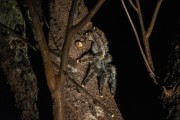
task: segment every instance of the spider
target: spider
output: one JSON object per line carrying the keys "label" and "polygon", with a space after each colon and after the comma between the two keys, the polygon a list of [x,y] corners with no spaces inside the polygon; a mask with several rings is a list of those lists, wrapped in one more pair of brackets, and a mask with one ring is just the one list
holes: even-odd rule
{"label": "spider", "polygon": [[[112,60],[112,58],[110,54],[109,53],[108,46],[108,42],[103,32],[99,29],[94,27],[91,31],[88,31],[85,35],[85,42],[89,40],[91,43],[91,47],[89,51],[84,53],[78,58],[77,59],[77,63],[89,63],[89,65],[87,71],[83,80],[81,84],[84,87],[89,80],[94,76],[96,76],[98,81],[99,91],[100,96],[103,97],[103,90],[104,86],[108,83],[110,90],[111,93],[114,97],[116,90],[116,68],[110,63]],[[75,46],[81,48],[83,44],[83,42],[77,40],[75,44],[77,45]]]}

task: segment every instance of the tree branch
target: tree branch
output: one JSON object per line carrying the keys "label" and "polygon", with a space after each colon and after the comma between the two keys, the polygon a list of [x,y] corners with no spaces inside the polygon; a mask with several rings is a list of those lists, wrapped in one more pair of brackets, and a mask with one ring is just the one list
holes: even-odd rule
{"label": "tree branch", "polygon": [[142,35],[142,37],[145,33],[146,32],[145,29],[143,17],[140,4],[139,0],[136,0],[137,12],[139,19],[141,29]]}
{"label": "tree branch", "polygon": [[67,30],[70,30],[73,25],[74,18],[74,14],[78,3],[78,0],[73,0],[72,3],[71,8],[69,14],[68,22],[67,26]]}
{"label": "tree branch", "polygon": [[[133,0],[129,0],[129,1],[131,5],[134,9],[137,12],[140,24],[140,26],[142,34],[143,42],[145,51],[145,55],[144,54],[143,48],[141,52],[141,54],[146,57],[144,57],[144,60],[151,77],[153,78],[155,83],[157,84],[155,76],[156,75],[152,72],[155,71],[152,58],[150,48],[149,42],[149,38],[152,32],[157,16],[159,9],[163,0],[159,0],[157,3],[156,7],[154,11],[153,16],[151,20],[151,22],[148,28],[147,33],[145,29],[143,17],[140,4],[139,0],[136,0],[136,7],[134,4],[132,1]],[[138,36],[137,31],[134,25],[128,12],[123,0],[121,1],[125,10],[127,15],[128,15],[128,18],[134,31],[136,38],[139,43],[138,43],[141,51],[142,45],[141,47],[140,41]],[[147,61],[147,65],[146,63]]]}
{"label": "tree branch", "polygon": [[154,27],[154,26],[157,16],[159,9],[163,0],[159,0],[157,3],[153,16],[151,20],[151,22],[146,33],[144,34],[143,35],[143,40],[145,48],[147,58],[148,62],[150,65],[153,71],[155,70],[154,67],[152,58],[150,48],[149,42],[149,38],[151,34]]}
{"label": "tree branch", "polygon": [[154,81],[152,81],[156,84],[158,84],[156,80],[156,77],[148,62],[146,57],[142,48],[142,45],[141,45],[139,37],[137,31],[131,18],[128,11],[124,2],[124,0],[121,0],[123,7],[126,13],[131,25],[135,35],[139,48],[142,56],[145,63],[145,65],[147,69],[147,71],[148,71],[151,78],[153,78]]}
{"label": "tree branch", "polygon": [[33,27],[35,31],[38,41],[40,48],[41,53],[42,55],[45,68],[45,72],[48,85],[48,86],[51,92],[52,90],[53,92],[54,85],[53,85],[55,81],[56,80],[52,80],[53,76],[54,77],[52,73],[53,73],[53,70],[48,68],[51,68],[51,63],[52,65],[50,58],[49,50],[47,45],[46,42],[44,34],[42,28],[40,21],[40,19],[38,15],[36,9],[35,11],[33,0],[27,0],[28,5],[31,18],[32,18]]}
{"label": "tree branch", "polygon": [[[75,11],[77,6],[78,0],[73,0],[72,3],[71,8],[69,13],[69,17],[67,26],[67,30],[63,46],[61,59],[60,68],[60,72],[59,76],[60,80],[58,80],[57,84],[59,87],[59,91],[61,91],[62,97],[63,101],[64,100],[63,89],[64,89],[64,85],[66,77],[63,72],[64,70],[65,72],[68,62],[69,56],[69,52],[72,41],[72,39],[75,33],[76,34],[87,22],[91,21],[90,20],[95,14],[104,2],[106,0],[99,0],[99,1],[93,8],[86,16],[85,18],[81,20],[78,24],[73,27],[74,15]],[[57,120],[63,120],[63,118],[61,119],[54,119]]]}
{"label": "tree branch", "polygon": [[67,60],[69,53],[69,51],[73,35],[77,33],[86,23],[90,21],[90,20],[95,14],[99,9],[105,1],[106,0],[99,0],[99,1],[87,15],[80,21],[77,25],[73,26],[73,21],[75,9],[77,5],[78,0],[73,0],[71,9],[69,15],[68,23],[67,28],[67,30],[64,43],[63,47],[61,60],[62,60],[60,67],[60,70],[65,70],[65,69],[67,65],[67,61],[69,60]]}
{"label": "tree branch", "polygon": [[129,0],[129,2],[132,7],[135,11],[137,11],[137,7],[135,5],[132,0]]}
{"label": "tree branch", "polygon": [[139,0],[136,0],[137,11],[135,12],[137,12],[140,24],[141,31],[142,33],[143,42],[145,50],[146,58],[147,58],[147,62],[148,62],[150,66],[153,71],[155,70],[154,67],[152,58],[151,54],[150,47],[149,43],[148,38],[145,37],[147,32],[146,31],[144,25],[143,14],[142,16],[141,8]]}
{"label": "tree branch", "polygon": [[[60,112],[62,112],[61,115],[55,115],[54,118],[56,120],[63,120],[64,118],[64,91],[65,75],[63,74],[63,70],[65,70],[68,63],[69,55],[69,51],[73,35],[74,34],[70,31],[73,24],[74,16],[75,11],[77,6],[78,0],[73,0],[71,6],[71,8],[69,14],[68,22],[67,26],[67,30],[63,46],[61,59],[60,68],[60,72],[58,77],[57,78],[57,82],[56,84],[57,88],[57,92],[60,92],[61,98],[59,101],[61,101]],[[54,107],[56,107],[55,105]]]}
{"label": "tree branch", "polygon": [[47,83],[49,89],[51,93],[51,96],[53,104],[53,111],[54,119],[57,120],[63,120],[63,109],[64,111],[62,104],[63,106],[62,92],[64,91],[59,91],[58,86],[57,87],[54,71],[54,69],[52,69],[52,62],[51,62],[49,50],[46,42],[44,34],[40,21],[40,19],[35,8],[35,4],[34,4],[33,0],[27,0],[27,3],[29,8],[29,12],[32,19],[33,27],[35,31],[40,48],[40,51],[42,55],[44,65],[44,69]]}
{"label": "tree branch", "polygon": [[153,16],[151,20],[151,22],[148,28],[146,35],[145,36],[147,40],[151,34],[154,27],[154,26],[157,16],[158,13],[162,2],[164,1],[162,0],[158,0],[156,7],[154,11]]}
{"label": "tree branch", "polygon": [[79,29],[81,29],[85,24],[91,20],[91,19],[96,13],[100,8],[105,1],[106,0],[99,0],[97,4],[96,2],[96,4],[92,9],[79,23],[73,27],[73,31],[79,31]]}

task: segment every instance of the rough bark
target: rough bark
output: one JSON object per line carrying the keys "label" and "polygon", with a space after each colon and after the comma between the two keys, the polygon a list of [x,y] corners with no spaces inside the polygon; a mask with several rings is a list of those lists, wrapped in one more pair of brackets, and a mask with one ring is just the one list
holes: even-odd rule
{"label": "rough bark", "polygon": [[[67,65],[68,76],[65,82],[64,90],[65,108],[65,119],[70,120],[91,120],[89,119],[98,120],[110,120],[112,119],[117,120],[121,120],[123,119],[114,99],[110,93],[109,90],[108,86],[106,86],[104,98],[100,98],[98,90],[98,84],[96,78],[94,78],[90,81],[88,83],[85,87],[84,89],[85,89],[92,95],[90,95],[83,90],[78,87],[80,86],[78,86],[82,81],[85,74],[87,68],[87,64],[83,65],[84,64],[78,64],[77,65],[76,60],[82,53],[86,51],[90,48],[90,44],[86,44],[81,50],[77,49],[74,44],[76,40],[83,38],[83,33],[84,33],[89,30],[91,30],[93,26],[91,22],[88,22],[78,33],[73,36],[69,54],[70,58],[68,62],[68,66]],[[69,12],[71,4],[71,0],[55,0],[53,1],[55,2],[50,4],[50,31],[52,35],[53,36],[49,35],[49,47],[52,54],[51,53],[52,60],[56,69],[56,73],[58,76],[59,72],[60,58],[62,53],[61,52],[63,44],[65,37],[68,19]],[[84,4],[82,0],[79,0],[78,4],[77,9],[74,15],[74,20],[73,25],[77,24],[88,12],[88,11]],[[75,72],[74,72],[70,70],[68,72],[68,67],[69,65],[69,69],[74,68]],[[97,102],[93,100],[97,99],[100,103],[100,104]],[[73,80],[79,83],[78,85],[76,84],[73,81]],[[114,117],[111,116],[114,115]]]}
{"label": "rough bark", "polygon": [[37,101],[38,88],[37,87],[37,80],[33,71],[30,65],[29,58],[28,60],[27,53],[27,45],[26,45],[20,41],[19,43],[15,42],[13,43],[15,44],[14,48],[10,48],[10,46],[8,42],[6,41],[7,39],[1,36],[0,39],[0,64],[3,71],[7,78],[7,81],[10,86],[12,91],[14,92],[15,98],[16,103],[18,108],[22,111],[21,115],[23,120],[37,120],[38,118],[38,111],[36,103]]}
{"label": "rough bark", "polygon": [[18,107],[19,107],[22,112],[22,119],[38,119],[38,112],[36,104],[37,98],[38,89],[37,86],[37,80],[33,71],[30,65],[29,59],[27,53],[27,45],[25,44],[20,40],[18,40],[18,39],[9,43],[9,40],[11,40],[11,38],[8,38],[1,34],[0,39],[0,63],[2,69],[4,73],[7,77],[8,83],[10,86],[15,95],[15,99]]}
{"label": "rough bark", "polygon": [[[1,19],[1,23],[7,25],[8,29],[1,27],[0,30],[0,64],[3,71],[6,76],[12,90],[14,92],[17,105],[22,112],[22,119],[29,120],[33,119],[34,120],[39,119],[39,113],[36,105],[38,92],[37,81],[36,77],[31,67],[28,55],[28,46],[33,47],[27,40],[21,36],[26,35],[21,31],[20,27],[25,29],[24,25],[24,21],[19,9],[12,10],[13,7],[9,9],[10,16],[6,17],[8,19]],[[90,43],[85,44],[82,49],[77,49],[75,46],[75,41],[83,38],[84,33],[93,28],[93,24],[89,21],[85,26],[72,37],[72,43],[70,49],[69,56],[70,58],[68,62],[67,69],[65,74],[66,78],[63,91],[65,100],[64,107],[65,108],[63,112],[65,113],[64,119],[71,120],[112,120],[110,119],[119,120],[123,120],[123,119],[114,99],[110,93],[109,89],[107,85],[105,87],[103,99],[99,96],[98,83],[95,77],[90,81],[88,83],[84,88],[80,86],[85,74],[88,64],[77,64],[76,59],[84,52],[90,49]],[[61,61],[62,49],[64,42],[65,38],[69,12],[71,5],[72,0],[53,0],[49,6],[50,10],[48,15],[47,11],[41,12],[41,6],[35,6],[40,12],[40,17],[44,13],[46,17],[49,17],[49,20],[47,20],[50,24],[48,45],[51,52],[51,57],[53,65],[52,68],[56,70],[55,73],[58,77],[59,73],[59,66]],[[79,0],[77,8],[74,17],[73,25],[75,25],[81,21],[88,12],[87,8],[84,4],[83,0]],[[14,0],[10,0],[10,4],[14,6],[15,5]],[[2,18],[7,15],[5,11],[4,14],[1,14],[1,18]],[[20,34],[15,33],[17,25],[18,27],[18,31]],[[20,14],[21,17],[10,17],[13,16],[17,16]],[[8,20],[13,20],[9,22],[13,24],[9,24]],[[71,71],[73,67],[75,71]],[[33,37],[36,38],[37,36]]]}
{"label": "rough bark", "polygon": [[163,92],[163,102],[165,110],[166,118],[168,120],[179,120],[180,118],[180,53],[180,38],[179,35],[177,39],[173,41],[172,46],[172,51],[169,62],[168,72],[164,80],[165,84],[165,86],[167,90],[164,94]]}
{"label": "rough bark", "polygon": [[[25,29],[24,24],[24,20],[21,13],[19,8],[15,0],[9,0],[7,1],[5,0],[0,2],[1,6],[0,14],[0,22],[4,24],[0,24],[0,66],[6,77],[7,81],[7,82],[10,86],[14,94],[17,107],[18,107],[21,112],[21,119],[24,120],[35,120],[39,119],[39,113],[36,102],[37,102],[38,87],[37,86],[37,80],[29,61],[28,52],[27,40],[20,35],[26,35],[21,30]],[[17,26],[18,28],[18,33],[17,30]]]}

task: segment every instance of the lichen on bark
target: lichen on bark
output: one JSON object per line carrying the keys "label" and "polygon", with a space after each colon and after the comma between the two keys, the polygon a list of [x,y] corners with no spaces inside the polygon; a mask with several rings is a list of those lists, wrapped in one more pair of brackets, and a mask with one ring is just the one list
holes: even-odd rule
{"label": "lichen on bark", "polygon": [[6,76],[7,82],[10,86],[10,87],[14,94],[15,98],[16,106],[19,108],[21,117],[22,120],[35,120],[39,119],[39,112],[37,106],[37,97],[38,93],[37,80],[30,63],[28,55],[28,47],[24,40],[27,40],[23,37],[25,37],[25,22],[16,0],[2,0],[0,3],[1,7],[0,8],[0,21],[1,25],[0,30],[0,66],[5,76]]}

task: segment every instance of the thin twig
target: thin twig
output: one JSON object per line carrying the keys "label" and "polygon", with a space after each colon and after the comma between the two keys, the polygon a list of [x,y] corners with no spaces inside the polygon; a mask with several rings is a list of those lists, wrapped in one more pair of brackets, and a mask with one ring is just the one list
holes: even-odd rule
{"label": "thin twig", "polygon": [[157,16],[158,13],[162,2],[164,1],[162,0],[158,0],[157,5],[156,3],[156,7],[154,11],[153,16],[151,20],[151,22],[149,26],[146,34],[146,38],[148,39],[151,34],[154,27],[154,26]]}
{"label": "thin twig", "polygon": [[69,51],[72,39],[72,38],[74,34],[71,29],[72,29],[72,27],[74,19],[74,14],[77,6],[78,0],[73,0],[72,3],[71,8],[69,14],[68,22],[67,24],[67,28],[66,32],[67,31],[65,36],[64,45],[63,43],[62,53],[60,67],[60,71],[63,70],[65,70],[68,62],[69,55]]}
{"label": "thin twig", "polygon": [[129,0],[129,2],[132,7],[135,11],[137,11],[137,7],[135,5],[132,0]]}
{"label": "thin twig", "polygon": [[150,66],[153,71],[155,70],[154,67],[152,58],[150,48],[149,42],[149,38],[151,34],[154,27],[155,22],[157,17],[157,15],[159,11],[159,9],[163,0],[159,0],[157,3],[155,10],[153,14],[153,16],[151,20],[151,22],[146,33],[143,35],[143,40],[145,48],[147,59]]}
{"label": "thin twig", "polygon": [[141,29],[142,35],[142,37],[145,33],[146,32],[145,29],[143,17],[140,4],[139,0],[136,0],[137,12],[139,19]]}
{"label": "thin twig", "polygon": [[156,84],[158,84],[156,80],[155,74],[154,73],[149,65],[149,62],[148,64],[147,59],[142,48],[142,45],[141,45],[139,37],[137,31],[131,18],[125,4],[123,0],[121,0],[123,7],[126,13],[131,25],[135,35],[139,48],[142,56],[145,63],[145,65],[149,73],[150,77],[152,77],[154,81],[152,81]]}
{"label": "thin twig", "polygon": [[69,28],[70,30],[73,25],[74,17],[75,12],[78,2],[78,0],[73,0],[72,3],[71,8],[69,14],[68,22],[67,27],[67,31]]}
{"label": "thin twig", "polygon": [[97,4],[96,2],[96,4],[92,9],[79,23],[73,27],[73,31],[77,31],[82,28],[85,24],[91,20],[91,19],[97,12],[105,1],[106,0],[99,0]]}
{"label": "thin twig", "polygon": [[155,71],[152,58],[151,54],[150,47],[149,43],[148,38],[145,37],[146,33],[146,30],[145,30],[143,17],[140,4],[139,0],[136,0],[137,12],[140,24],[140,26],[142,34],[143,42],[145,50],[145,54],[147,59],[147,61],[149,64],[152,70]]}

